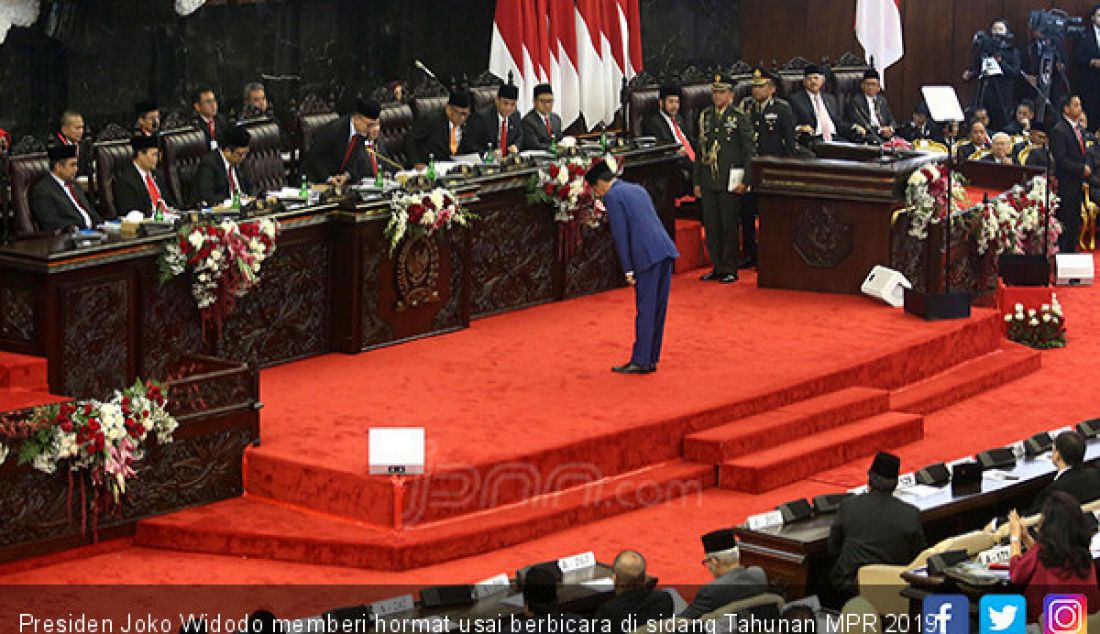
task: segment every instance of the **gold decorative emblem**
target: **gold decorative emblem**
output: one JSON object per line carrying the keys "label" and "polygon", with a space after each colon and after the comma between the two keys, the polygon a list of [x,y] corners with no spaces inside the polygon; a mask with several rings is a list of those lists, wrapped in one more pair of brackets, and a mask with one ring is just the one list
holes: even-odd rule
{"label": "gold decorative emblem", "polygon": [[422,238],[414,240],[405,240],[399,249],[396,261],[395,273],[397,278],[398,299],[396,308],[399,312],[428,303],[439,301],[438,283],[440,263],[439,248],[435,241],[429,238]]}
{"label": "gold decorative emblem", "polygon": [[721,82],[721,75],[719,74],[715,74],[714,79],[714,83],[716,83],[716,84]]}

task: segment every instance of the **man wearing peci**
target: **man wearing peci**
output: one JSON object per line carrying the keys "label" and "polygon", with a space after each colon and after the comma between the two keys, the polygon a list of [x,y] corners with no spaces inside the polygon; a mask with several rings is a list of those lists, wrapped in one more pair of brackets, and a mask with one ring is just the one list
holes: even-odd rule
{"label": "man wearing peci", "polygon": [[866,130],[860,126],[846,121],[842,118],[843,114],[834,96],[823,91],[825,76],[823,70],[815,65],[809,65],[804,69],[803,88],[790,95],[790,104],[796,119],[796,130],[810,140],[809,145],[817,141],[831,142],[836,139],[845,139],[858,138],[865,134]]}
{"label": "man wearing peci", "polygon": [[370,158],[367,153],[365,144],[367,140],[376,138],[380,127],[381,106],[376,102],[357,99],[352,114],[340,118],[326,125],[317,132],[304,160],[304,167],[310,181],[316,183],[329,183],[341,187],[347,182],[356,183],[368,176],[373,176]]}
{"label": "man wearing peci", "polygon": [[122,165],[117,169],[112,184],[115,207],[119,215],[123,216],[132,211],[139,211],[148,216],[159,207],[164,208],[169,205],[162,192],[166,191],[156,174],[156,170],[159,160],[159,152],[156,136],[146,136],[141,135],[131,138],[130,143],[134,157],[131,163]]}
{"label": "man wearing peci", "polygon": [[460,153],[466,129],[466,123],[471,113],[472,99],[468,91],[460,90],[450,93],[447,103],[443,109],[423,116],[418,116],[410,133],[406,135],[405,145],[407,164],[418,169],[424,169],[432,159],[445,160]]}
{"label": "man wearing peci", "polygon": [[881,144],[894,136],[897,125],[885,97],[881,93],[880,75],[873,67],[865,72],[861,85],[861,92],[852,96],[848,104],[847,119],[860,126],[867,131],[867,141]]}
{"label": "man wearing peci", "polygon": [[1062,100],[1059,117],[1049,134],[1050,155],[1053,161],[1058,184],[1057,192],[1061,202],[1057,210],[1057,216],[1063,226],[1063,231],[1059,238],[1059,248],[1062,253],[1076,253],[1081,225],[1081,209],[1083,202],[1083,183],[1092,175],[1091,170],[1085,161],[1086,143],[1078,122],[1082,107],[1080,98],[1076,95],[1071,95]]}
{"label": "man wearing peci", "polygon": [[658,110],[652,113],[643,120],[641,131],[643,135],[655,137],[660,144],[677,143],[681,146],[678,152],[681,158],[678,163],[682,173],[683,185],[683,193],[692,192],[692,180],[697,150],[685,130],[683,118],[680,114],[682,91],[678,84],[664,84],[659,88]]}
{"label": "man wearing peci", "polygon": [[237,126],[228,129],[223,136],[222,148],[208,153],[200,160],[195,174],[193,199],[197,205],[217,205],[228,199],[232,199],[235,194],[242,196],[247,195],[251,192],[251,186],[246,173],[240,167],[249,152],[250,134],[245,128]]}
{"label": "man wearing peci", "polygon": [[733,602],[747,599],[767,592],[768,588],[767,574],[759,566],[745,567],[740,564],[740,552],[732,529],[721,529],[706,534],[701,537],[705,554],[703,563],[714,579],[699,589],[693,601],[679,616],[695,620]]}
{"label": "man wearing peci", "polygon": [[648,192],[642,186],[617,179],[606,160],[598,160],[591,166],[585,176],[595,195],[603,199],[613,240],[627,283],[635,287],[636,308],[635,329],[635,340],[629,362],[612,368],[614,372],[628,374],[645,374],[655,372],[659,360],[674,261],[679,253],[660,220]]}
{"label": "man wearing peci", "polygon": [[560,116],[552,112],[554,104],[554,96],[550,84],[542,83],[535,86],[533,90],[534,106],[523,118],[523,138],[526,146],[522,149],[547,151],[556,143],[562,139],[562,122]]}
{"label": "man wearing peci", "polygon": [[74,183],[78,171],[76,145],[59,145],[48,148],[50,172],[38,180],[31,192],[30,204],[33,215],[39,230],[50,232],[61,232],[72,228],[91,229],[101,223],[102,219],[88,200],[81,188]]}
{"label": "man wearing peci", "polygon": [[501,157],[518,152],[524,146],[523,127],[520,116],[517,111],[518,88],[511,84],[504,84],[499,87],[494,106],[481,113],[476,113],[468,124],[460,153],[482,153],[490,149],[498,150]]}

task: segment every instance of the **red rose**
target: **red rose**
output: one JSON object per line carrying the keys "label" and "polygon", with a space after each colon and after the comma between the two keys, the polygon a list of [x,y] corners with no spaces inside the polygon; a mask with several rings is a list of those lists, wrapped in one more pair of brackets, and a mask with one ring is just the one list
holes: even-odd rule
{"label": "red rose", "polygon": [[560,166],[556,164],[551,164],[548,168],[548,172],[551,178],[556,178],[560,171]]}
{"label": "red rose", "polygon": [[433,209],[435,208],[430,197],[428,196],[424,196],[421,201],[421,204],[425,207],[429,209]]}
{"label": "red rose", "polygon": [[407,211],[409,218],[409,222],[413,224],[418,224],[425,213],[425,208],[419,204],[411,204]]}
{"label": "red rose", "polygon": [[559,198],[564,201],[569,199],[570,192],[568,186],[563,186],[558,193]]}
{"label": "red rose", "polygon": [[95,447],[96,451],[103,451],[105,444],[105,440],[102,436],[98,436],[95,441]]}
{"label": "red rose", "polygon": [[71,433],[73,428],[72,422],[68,421],[64,421],[60,426],[62,430],[66,433]]}
{"label": "red rose", "polygon": [[86,403],[83,407],[83,414],[86,416],[90,415],[92,411],[92,407],[91,405]]}
{"label": "red rose", "polygon": [[545,194],[549,196],[553,196],[556,192],[556,187],[554,183],[546,183],[543,190]]}
{"label": "red rose", "polygon": [[129,429],[129,434],[132,438],[137,439],[139,438],[139,432],[135,429]]}
{"label": "red rose", "polygon": [[147,418],[150,416],[150,412],[148,410],[144,410],[142,413],[142,418]]}
{"label": "red rose", "polygon": [[87,421],[87,428],[93,432],[98,432],[101,427],[99,421],[93,418]]}
{"label": "red rose", "polygon": [[443,203],[444,207],[450,207],[454,203],[453,199],[448,196],[444,195],[443,199]]}

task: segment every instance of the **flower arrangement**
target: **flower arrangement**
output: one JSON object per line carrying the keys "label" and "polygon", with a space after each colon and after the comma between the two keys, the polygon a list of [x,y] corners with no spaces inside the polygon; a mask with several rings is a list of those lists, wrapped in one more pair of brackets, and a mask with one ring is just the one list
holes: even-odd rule
{"label": "flower arrangement", "polygon": [[1064,315],[1056,294],[1052,294],[1051,304],[1044,304],[1038,309],[1027,309],[1020,303],[1015,304],[1014,311],[1005,314],[1004,319],[1007,325],[1007,335],[1010,340],[1038,349],[1063,348],[1066,344],[1066,332]]}
{"label": "flower arrangement", "polygon": [[[545,204],[554,209],[556,222],[596,228],[606,220],[606,214],[602,204],[595,197],[585,178],[585,174],[592,163],[593,159],[575,157],[559,160],[539,169],[528,181],[528,204]],[[618,166],[615,158],[609,155],[595,160],[605,160],[612,172],[617,173]]]}
{"label": "flower arrangement", "polygon": [[[912,173],[907,181],[906,200],[910,217],[909,235],[921,240],[928,238],[928,226],[941,223],[946,217],[948,202],[947,173],[936,164],[927,164]],[[951,194],[953,201],[953,209],[957,211],[963,209],[968,204],[963,178],[956,172],[952,172]]]}
{"label": "flower arrangement", "polygon": [[189,270],[192,275],[192,294],[196,301],[202,317],[204,333],[208,325],[215,325],[219,334],[225,317],[231,313],[236,298],[243,296],[259,282],[259,274],[263,263],[275,252],[280,226],[276,219],[264,218],[240,223],[226,219],[219,223],[207,222],[186,225],[180,229],[176,241],[169,243],[159,262],[162,283]]}
{"label": "flower arrangement", "polygon": [[[99,512],[119,508],[126,491],[128,481],[137,475],[135,463],[143,459],[147,437],[153,433],[160,444],[171,443],[179,422],[166,410],[168,402],[161,383],[138,379],[132,386],[114,393],[107,401],[87,400],[34,408],[29,416],[5,418],[0,425],[0,439],[23,441],[19,453],[19,464],[31,464],[34,469],[49,474],[62,470],[69,473],[70,509],[74,474],[81,475],[82,510],[85,514],[88,507],[84,485],[86,477],[92,488],[93,531]],[[0,456],[7,458],[9,449],[0,443]],[[81,523],[86,526],[86,514]]]}
{"label": "flower arrangement", "polygon": [[414,240],[447,230],[455,225],[466,227],[474,215],[459,204],[457,196],[450,190],[443,188],[436,188],[427,193],[414,193],[402,192],[395,195],[392,201],[390,218],[384,232],[390,246],[391,257],[398,245],[405,238]]}

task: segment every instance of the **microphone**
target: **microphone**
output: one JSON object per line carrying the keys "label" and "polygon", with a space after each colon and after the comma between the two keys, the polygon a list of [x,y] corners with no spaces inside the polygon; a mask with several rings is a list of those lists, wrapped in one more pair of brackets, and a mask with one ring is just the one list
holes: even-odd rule
{"label": "microphone", "polygon": [[418,69],[423,72],[428,76],[433,79],[437,79],[436,75],[425,65],[418,59],[414,61],[414,66]]}

